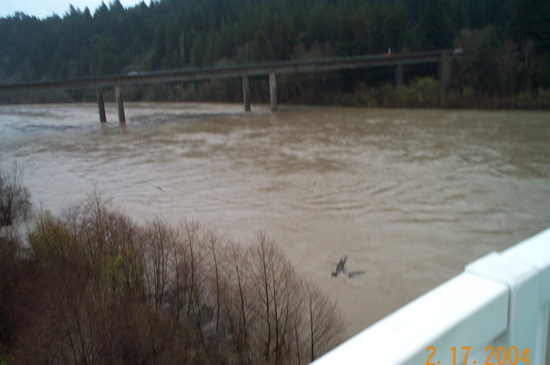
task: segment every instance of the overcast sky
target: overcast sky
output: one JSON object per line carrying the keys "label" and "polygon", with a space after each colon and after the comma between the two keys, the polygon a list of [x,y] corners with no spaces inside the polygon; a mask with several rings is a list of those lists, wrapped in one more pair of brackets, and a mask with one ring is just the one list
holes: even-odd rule
{"label": "overcast sky", "polygon": [[[71,3],[75,8],[79,8],[83,11],[87,5],[93,15],[96,8],[100,6],[102,2],[101,0],[0,0],[0,17],[4,17],[12,15],[16,12],[23,12],[30,16],[35,16],[40,18],[44,18],[50,16],[55,13],[62,17],[68,10]],[[142,1],[140,0],[120,0],[121,4],[125,7],[132,6]],[[108,6],[111,0],[108,0],[104,1]],[[150,0],[145,1],[148,5]]]}

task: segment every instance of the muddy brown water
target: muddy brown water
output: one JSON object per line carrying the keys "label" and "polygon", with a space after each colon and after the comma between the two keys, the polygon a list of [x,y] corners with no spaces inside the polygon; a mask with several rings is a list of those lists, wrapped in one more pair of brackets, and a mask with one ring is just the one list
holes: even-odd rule
{"label": "muddy brown water", "polygon": [[[158,215],[175,224],[185,218],[196,220],[226,236],[248,244],[260,230],[277,241],[299,272],[312,278],[337,302],[348,324],[346,334],[350,337],[407,303],[463,271],[464,265],[492,251],[501,251],[550,226],[550,112],[422,110],[281,106],[279,113],[272,114],[267,106],[256,106],[251,113],[243,113],[241,105],[127,103],[127,125],[118,125],[114,105],[107,105],[108,124],[100,125],[95,104],[62,105],[0,106],[0,161],[5,165],[16,161],[24,170],[24,180],[33,193],[35,205],[58,213],[96,189],[138,220]],[[364,276],[330,278],[342,255],[348,255],[347,268],[366,271]]]}

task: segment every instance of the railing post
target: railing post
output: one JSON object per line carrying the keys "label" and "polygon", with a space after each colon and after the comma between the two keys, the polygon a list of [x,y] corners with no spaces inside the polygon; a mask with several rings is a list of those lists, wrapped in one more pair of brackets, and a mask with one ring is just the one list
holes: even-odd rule
{"label": "railing post", "polygon": [[276,78],[276,74],[272,72],[269,73],[269,79],[270,93],[271,111],[276,113],[277,109],[277,93]]}
{"label": "railing post", "polygon": [[243,91],[244,107],[245,111],[250,111],[250,92],[248,74],[244,74],[242,78]]}
{"label": "railing post", "polygon": [[106,117],[104,101],[103,94],[101,88],[98,88],[96,93],[97,97],[98,109],[100,121],[101,122],[103,123],[106,122]]}
{"label": "railing post", "polygon": [[537,338],[536,349],[535,364],[545,364],[546,358],[547,344],[548,328],[550,305],[545,305],[539,309],[538,318]]}
{"label": "railing post", "polygon": [[120,123],[125,123],[126,121],[124,107],[121,91],[121,87],[116,85],[115,90],[116,101],[117,105],[118,117]]}
{"label": "railing post", "polygon": [[[533,365],[544,365],[544,362],[540,363],[534,361],[534,355],[539,352],[537,348],[537,332],[539,321],[540,297],[540,279],[539,270],[533,265],[513,257],[507,257],[498,253],[492,253],[466,266],[465,272],[507,285],[509,293],[508,327],[504,334],[495,339],[491,345],[496,351],[502,346],[508,352],[513,345],[517,348],[520,358],[528,347]],[[479,360],[488,356],[484,351]],[[499,354],[495,352],[495,360]],[[500,359],[505,355],[500,354]]]}
{"label": "railing post", "polygon": [[545,360],[548,331],[548,325],[550,297],[550,228],[509,249],[503,252],[502,256],[526,263],[530,264],[537,269],[539,273],[537,282],[539,286],[538,291],[538,295],[529,299],[535,302],[538,298],[538,310],[530,314],[537,317],[536,330],[536,338],[534,346],[534,355],[531,349],[531,357],[534,358],[534,365],[545,364]]}
{"label": "railing post", "polygon": [[315,365],[352,364],[393,364],[415,365],[427,363],[440,364],[459,363],[459,359],[468,364],[520,364],[543,365],[545,361],[550,299],[550,228],[500,253],[492,253],[466,266],[464,272],[390,315],[316,360]]}

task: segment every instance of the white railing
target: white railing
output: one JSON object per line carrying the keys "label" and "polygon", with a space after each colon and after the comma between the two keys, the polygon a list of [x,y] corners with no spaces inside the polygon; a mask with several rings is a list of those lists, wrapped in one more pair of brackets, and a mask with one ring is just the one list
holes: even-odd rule
{"label": "white railing", "polygon": [[436,365],[455,364],[500,364],[543,365],[545,361],[550,295],[550,229],[516,245],[501,253],[492,253],[466,266],[465,272],[452,279],[393,313],[352,338],[315,361],[313,365],[344,364],[408,364],[415,365],[432,364]]}

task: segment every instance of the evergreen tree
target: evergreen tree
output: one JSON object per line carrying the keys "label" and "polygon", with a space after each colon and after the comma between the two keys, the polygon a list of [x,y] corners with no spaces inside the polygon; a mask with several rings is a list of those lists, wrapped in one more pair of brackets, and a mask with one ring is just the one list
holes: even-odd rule
{"label": "evergreen tree", "polygon": [[447,49],[451,47],[454,36],[454,29],[448,11],[446,0],[426,0],[424,10],[417,25],[418,42],[418,48],[421,50],[426,50]]}
{"label": "evergreen tree", "polygon": [[[550,83],[550,2],[546,0],[319,0],[157,0],[125,9],[119,0],[107,4],[103,3],[95,10],[70,7],[62,17],[56,16],[40,19],[20,13],[0,19],[0,76],[3,82],[20,82],[94,76],[126,72],[131,70],[148,71],[210,65],[287,60],[302,57],[351,56],[385,52],[390,46],[394,53],[404,50],[420,51],[450,49],[462,30],[485,29],[492,25],[496,50],[507,44],[514,56],[501,59],[522,58],[525,89],[534,80],[533,87]],[[491,82],[475,82],[476,88],[498,89],[500,77],[493,77]],[[342,84],[333,85],[336,89],[349,84],[340,77]],[[484,74],[485,66],[479,63],[478,74]],[[518,84],[510,81],[507,85]]]}

